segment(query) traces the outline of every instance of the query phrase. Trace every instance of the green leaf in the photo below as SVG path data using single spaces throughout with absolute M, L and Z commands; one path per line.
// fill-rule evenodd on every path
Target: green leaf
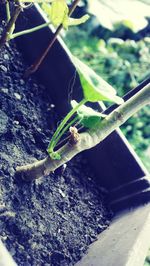
M 107 116 L 103 114 L 96 111 L 91 108 L 84 105 L 83 105 L 77 110 L 77 114 L 80 120 L 80 123 L 84 126 L 88 128 L 90 128 L 94 127 L 99 123 L 101 118 Z M 78 104 L 74 99 L 73 101 L 72 99 L 71 104 L 73 108 L 77 106 Z
M 93 102 L 102 101 L 107 101 L 114 102 L 118 104 L 122 104 L 123 103 L 123 99 L 117 96 L 116 93 L 115 89 L 105 81 L 99 76 L 90 68 L 85 64 L 82 62 L 77 58 L 73 56 L 72 55 L 72 60 L 76 67 L 79 74 L 80 79 L 83 91 L 84 97 L 87 101 Z
M 122 19 L 122 24 L 126 27 L 132 30 L 133 32 L 134 30 L 134 23 L 132 21 L 125 19 L 123 21 Z
M 51 5 L 46 3 L 43 3 L 42 6 L 42 8 L 47 15 L 50 20 L 51 20 Z
M 85 14 L 87 15 L 82 16 L 82 17 L 77 19 L 73 18 L 69 18 L 68 22 L 68 26 L 76 26 L 84 23 L 89 19 L 89 15 Z
M 43 10 L 46 12 L 49 17 L 52 24 L 56 27 L 57 27 L 61 24 L 65 23 L 65 25 L 68 20 L 68 16 L 69 10 L 65 0 L 55 0 L 53 1 L 52 2 L 51 7 L 49 4 L 43 3 L 42 6 Z
M 69 26 L 75 26 L 83 23 L 86 22 L 89 17 L 89 15 L 85 15 L 80 18 L 76 19 L 72 18 L 69 17 L 69 9 L 67 5 L 66 0 L 53 0 L 51 5 L 47 4 L 48 3 L 43 3 L 42 6 L 43 10 L 45 11 L 49 18 L 52 24 L 56 27 L 57 27 L 61 24 L 62 24 L 64 29 L 68 29 Z

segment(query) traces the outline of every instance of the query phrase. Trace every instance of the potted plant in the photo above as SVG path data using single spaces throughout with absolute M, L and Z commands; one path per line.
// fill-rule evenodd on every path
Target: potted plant
M 14 246 L 16 247 L 15 240 L 20 238 L 20 242 L 17 245 L 17 250 L 10 246 L 11 235 L 3 235 L 3 241 L 6 237 L 7 244 L 12 254 L 17 255 L 16 253 L 25 254 L 23 247 L 23 242 L 30 247 L 29 255 L 25 262 L 21 257 L 19 262 L 34 265 L 33 263 L 59 265 L 63 263 L 75 263 L 76 259 L 71 261 L 70 256 L 64 242 L 63 245 L 58 240 L 63 236 L 65 229 L 55 225 L 54 215 L 52 203 L 48 200 L 50 192 L 60 194 L 60 204 L 55 206 L 56 212 L 61 218 L 65 227 L 66 222 L 64 213 L 67 207 L 64 204 L 64 199 L 69 195 L 60 188 L 60 184 L 63 180 L 58 184 L 56 178 L 47 185 L 47 192 L 43 188 L 43 184 L 50 179 L 46 178 L 46 181 L 38 180 L 34 183 L 30 184 L 21 183 L 18 179 L 9 178 L 14 175 L 14 169 L 11 169 L 12 173 L 5 167 L 3 171 L 6 177 L 8 189 L 12 191 L 12 184 L 16 191 L 12 195 L 11 209 L 17 212 L 4 211 L 2 216 L 6 224 L 6 231 L 11 232 L 13 236 Z M 30 111 L 26 117 L 24 108 L 19 111 L 20 102 L 15 106 L 11 107 L 15 115 L 14 117 L 12 112 L 12 120 L 15 125 L 16 136 L 15 143 L 16 148 L 13 145 L 13 150 L 19 147 L 20 141 L 25 143 L 24 148 L 25 150 L 24 156 L 28 162 L 34 159 L 35 155 L 39 159 L 43 158 L 43 153 L 48 140 L 49 130 L 45 142 L 41 130 L 37 127 L 38 123 L 32 127 L 33 120 L 42 120 L 47 125 L 48 113 L 45 113 L 45 118 L 40 116 L 40 111 L 35 109 L 48 103 L 46 99 L 50 93 L 53 100 L 51 106 L 45 106 L 53 112 L 53 105 L 54 101 L 59 111 L 63 114 L 69 109 L 67 98 L 69 81 L 74 74 L 75 69 L 70 60 L 65 47 L 57 41 L 51 52 L 37 73 L 37 77 L 46 87 L 44 99 L 38 100 L 42 89 L 38 90 L 35 81 L 30 80 L 26 82 L 35 90 L 27 92 L 30 93 L 26 99 L 27 88 L 24 92 L 25 83 L 23 79 L 19 80 L 19 86 L 17 86 L 17 94 L 13 95 L 17 101 L 25 101 Z M 97 182 L 111 193 L 111 205 L 115 211 L 142 204 L 149 200 L 149 183 L 144 176 L 147 174 L 143 166 L 136 159 L 136 157 L 118 130 L 109 137 L 99 146 L 85 155 L 90 158 L 90 162 L 94 169 L 95 174 L 97 173 Z M 104 239 L 114 240 L 110 232 L 116 235 L 116 242 L 120 244 L 119 249 L 123 242 L 127 244 L 124 250 L 124 256 L 120 256 L 120 265 L 125 265 L 126 262 L 130 262 L 129 251 L 137 242 L 139 235 L 142 242 L 143 220 L 146 220 L 149 212 L 147 207 L 142 207 L 140 215 L 139 209 L 125 215 L 123 215 L 110 225 L 110 229 L 106 233 L 107 237 Z M 54 34 L 46 27 L 42 32 L 35 32 L 32 40 L 27 36 L 23 36 L 17 41 L 26 58 L 31 62 L 34 60 L 46 44 L 47 40 Z M 41 248 L 42 252 L 39 258 L 37 256 L 35 263 L 33 254 L 38 250 L 41 244 L 40 239 L 43 237 L 48 242 L 50 238 L 56 245 L 54 251 L 48 254 L 47 249 L 51 250 L 50 243 L 46 250 Z M 14 136 L 12 127 L 8 130 L 7 119 L 3 113 L 4 123 L 2 136 L 7 143 L 7 149 Z M 36 8 L 27 10 L 27 17 L 30 17 L 29 24 L 34 22 L 34 24 L 43 22 L 43 18 L 38 13 Z M 133 232 L 133 227 L 136 228 L 137 224 L 139 227 L 134 236 L 134 244 L 132 239 L 123 239 L 119 243 L 120 236 L 124 234 L 124 228 L 128 228 L 128 232 Z M 116 262 L 117 250 L 113 258 L 110 247 L 110 254 L 104 256 L 105 260 L 100 265 L 108 265 L 110 260 Z M 20 148 L 17 152 L 13 153 L 16 165 L 23 163 L 23 159 L 19 156 Z M 50 210 L 53 215 L 51 219 L 52 226 L 45 218 L 44 209 Z M 138 219 L 134 220 L 134 225 L 127 226 L 129 219 L 133 219 L 141 217 L 142 215 L 142 221 L 140 224 Z M 25 208 L 30 211 L 35 219 L 29 222 Z M 76 204 L 74 200 L 75 195 L 72 190 L 68 203 Z M 79 259 L 84 249 L 82 246 L 78 247 L 79 253 L 76 254 Z M 37 239 L 31 235 L 32 229 L 32 225 L 38 235 Z M 34 141 L 39 147 L 38 152 L 33 151 Z M 106 243 L 105 240 L 101 245 L 101 236 L 96 243 L 100 242 L 100 246 L 104 248 Z M 47 221 L 47 226 L 46 231 L 42 227 L 42 221 Z M 8 88 L 3 88 L 3 93 L 6 94 L 6 99 L 10 99 L 6 89 Z M 39 205 L 38 199 L 44 197 L 43 206 Z M 79 88 L 79 77 L 74 84 L 75 88 Z M 86 237 L 89 244 L 92 240 L 92 234 L 90 234 L 90 240 L 88 234 Z M 87 202 L 94 208 L 92 203 L 88 197 L 83 203 Z M 95 258 L 98 258 L 99 248 L 94 250 L 96 251 L 96 255 L 92 252 Z M 83 179 L 87 187 L 91 182 L 85 178 Z M 119 230 L 120 234 L 116 234 L 119 227 L 119 223 L 124 225 Z M 31 41 L 34 48 L 32 54 L 27 52 L 31 50 Z M 113 155 L 113 160 L 111 159 L 108 166 L 108 156 Z M 101 178 L 99 178 L 99 165 L 101 162 Z M 58 175 L 59 179 L 64 179 L 62 172 Z M 25 132 L 29 139 L 29 144 L 26 143 Z M 89 187 L 87 191 L 81 195 L 87 196 L 89 192 Z M 76 99 L 80 98 L 78 90 L 75 90 L 77 95 Z M 39 208 L 39 216 L 33 209 L 37 210 L 37 205 Z M 31 116 L 30 124 L 25 120 Z M 29 103 L 32 98 L 36 99 L 34 103 Z M 41 40 L 40 46 L 36 46 L 39 39 Z M 149 243 L 145 243 L 144 253 Z M 95 266 L 97 262 L 92 258 L 92 262 Z M 102 224 L 99 232 L 106 226 Z M 6 159 L 3 155 L 4 166 L 6 163 Z M 72 249 L 71 240 L 67 240 Z M 86 264 L 83 261 L 83 265 L 90 265 L 91 261 Z M 94 190 L 95 194 L 99 195 L 98 191 Z M 56 235 L 50 235 L 53 230 Z M 143 253 L 140 258 L 140 263 L 143 258 Z M 149 84 L 147 80 L 144 85 Z M 73 211 L 76 207 L 72 205 Z M 19 26 L 24 22 L 20 21 Z M 140 85 L 136 90 L 141 89 Z M 51 190 L 55 186 L 55 191 Z M 92 213 L 94 216 L 96 209 Z M 9 180 L 10 185 L 8 185 L 8 176 Z M 35 135 L 33 140 L 33 131 Z M 51 75 L 47 74 L 51 71 Z M 14 80 L 16 83 L 16 75 Z M 30 250 L 32 250 L 32 257 L 30 251 Z M 53 85 L 53 90 L 50 89 Z M 70 236 L 70 231 L 67 235 Z M 103 257 L 101 252 L 100 257 Z M 89 229 L 92 230 L 88 224 Z M 2 106 L 4 107 L 4 101 Z M 132 171 L 130 170 L 132 165 Z M 23 200 L 25 207 L 23 206 Z M 85 225 L 82 229 L 85 229 Z

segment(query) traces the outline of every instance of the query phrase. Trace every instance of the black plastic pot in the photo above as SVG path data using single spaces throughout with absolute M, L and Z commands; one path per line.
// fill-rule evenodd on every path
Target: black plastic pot
M 145 206 L 144 204 L 149 202 L 150 198 L 150 185 L 148 177 L 148 173 L 135 153 L 119 129 L 108 137 L 100 144 L 94 148 L 86 152 L 85 155 L 89 161 L 99 184 L 109 190 L 110 194 L 109 200 L 111 207 L 115 213 L 115 217 L 108 229 L 103 232 L 95 243 L 90 246 L 89 251 L 77 265 L 90 266 L 106 266 L 111 265 L 126 266 L 141 266 L 144 261 L 148 247 L 150 243 L 148 236 L 150 232 L 150 225 L 149 221 L 150 217 L 149 204 Z M 47 87 L 60 115 L 64 115 L 70 107 L 68 104 L 68 85 L 75 73 L 75 69 L 70 60 L 68 54 L 69 52 L 60 38 L 54 45 L 44 62 L 36 74 L 38 80 Z M 53 34 L 50 28 L 46 28 L 34 33 L 30 39 L 30 34 L 17 39 L 17 43 L 23 54 L 30 65 L 41 53 L 47 46 Z M 21 18 L 18 23 L 18 29 L 21 30 L 26 23 L 26 28 L 37 25 L 44 22 L 45 18 L 38 6 L 26 10 L 27 18 Z M 81 96 L 80 85 L 79 79 L 77 77 L 74 87 L 73 98 L 78 100 Z M 8 266 L 7 259 L 5 264 L 0 262 L 0 266 Z M 109 167 L 107 163 L 109 160 Z

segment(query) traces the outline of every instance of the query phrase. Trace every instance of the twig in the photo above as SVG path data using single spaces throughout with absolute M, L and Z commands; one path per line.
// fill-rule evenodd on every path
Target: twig
M 31 74 L 35 73 L 38 69 L 47 55 L 49 51 L 52 47 L 56 40 L 58 35 L 60 32 L 63 26 L 61 23 L 58 28 L 56 30 L 51 41 L 50 42 L 48 46 L 44 51 L 40 57 L 27 69 L 24 75 L 24 78 L 28 78 Z M 69 14 L 67 15 L 71 16 L 71 15 L 74 11 L 80 0 L 75 0 L 72 5 L 69 11 Z

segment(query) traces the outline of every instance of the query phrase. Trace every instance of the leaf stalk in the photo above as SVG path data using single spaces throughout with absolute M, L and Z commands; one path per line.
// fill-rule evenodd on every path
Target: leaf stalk
M 87 101 L 84 99 L 82 99 L 78 104 L 78 105 L 73 108 L 66 116 L 62 121 L 55 132 L 52 138 L 48 147 L 48 152 L 49 154 L 53 152 L 54 148 L 62 135 L 62 133 L 61 132 L 64 127 L 69 120 L 76 112 L 80 107 L 80 106 L 84 105 Z M 69 123 L 72 124 L 72 122 Z M 66 128 L 65 132 L 67 130 Z
M 50 23 L 51 22 L 46 22 L 48 23 L 44 23 L 38 26 L 34 27 L 30 29 L 25 30 L 15 33 L 11 35 L 10 39 L 15 39 L 13 38 L 19 37 L 23 35 L 29 34 L 44 28 L 48 26 Z

